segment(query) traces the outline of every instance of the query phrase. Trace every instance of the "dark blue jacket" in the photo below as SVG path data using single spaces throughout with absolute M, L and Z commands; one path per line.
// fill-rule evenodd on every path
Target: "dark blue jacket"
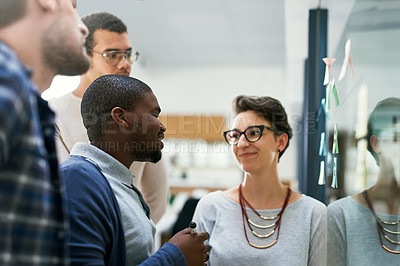
M 109 183 L 100 170 L 94 163 L 80 156 L 72 156 L 60 166 L 60 172 L 65 185 L 65 201 L 70 228 L 67 240 L 72 265 L 98 265 L 123 266 L 126 262 L 126 255 L 125 238 L 119 206 L 114 193 Z M 175 245 L 171 243 L 165 243 L 161 249 L 140 264 L 142 266 L 169 265 L 184 266 L 188 265 L 180 249 Z
M 114 193 L 109 183 L 97 167 L 92 163 L 80 157 L 73 156 L 62 164 L 60 170 L 65 186 L 65 200 L 70 227 L 67 240 L 72 265 L 103 265 L 118 266 L 125 265 L 126 258 L 125 251 L 125 239 L 119 206 Z

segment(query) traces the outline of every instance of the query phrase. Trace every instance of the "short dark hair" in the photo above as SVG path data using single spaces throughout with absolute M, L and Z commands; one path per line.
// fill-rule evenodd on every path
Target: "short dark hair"
M 250 111 L 254 111 L 258 115 L 262 117 L 271 124 L 272 129 L 273 128 L 275 136 L 279 136 L 286 133 L 288 137 L 288 141 L 286 147 L 279 154 L 279 158 L 281 157 L 289 145 L 289 142 L 292 136 L 292 130 L 289 124 L 286 112 L 280 101 L 271 97 L 265 96 L 258 97 L 254 96 L 238 95 L 233 101 L 233 109 L 236 115 L 243 112 Z
M 106 30 L 117 33 L 121 34 L 127 32 L 127 28 L 123 21 L 114 15 L 106 12 L 95 12 L 84 16 L 82 19 L 83 23 L 85 24 L 89 31 L 89 33 L 86 39 L 85 44 L 86 49 L 89 56 L 92 56 L 92 50 L 96 43 L 94 41 L 94 34 L 96 30 Z
M 104 133 L 103 128 L 105 120 L 111 116 L 111 110 L 116 107 L 120 107 L 128 111 L 133 112 L 138 104 L 144 99 L 147 94 L 152 92 L 151 88 L 140 80 L 131 77 L 120 75 L 105 75 L 96 79 L 87 89 L 83 96 L 81 106 L 81 113 L 84 125 L 87 130 L 88 137 L 91 142 L 99 141 L 101 137 Z
M 0 0 L 0 29 L 13 23 L 19 20 L 24 17 L 27 11 L 27 0 Z
M 377 164 L 379 167 L 379 157 L 377 153 L 373 150 L 370 141 L 372 135 L 379 137 L 382 131 L 392 128 L 394 124 L 400 122 L 400 98 L 393 97 L 389 97 L 377 103 L 376 107 L 374 108 L 369 117 L 368 122 L 368 131 L 367 135 L 368 145 L 368 149 L 372 156 L 374 157 Z

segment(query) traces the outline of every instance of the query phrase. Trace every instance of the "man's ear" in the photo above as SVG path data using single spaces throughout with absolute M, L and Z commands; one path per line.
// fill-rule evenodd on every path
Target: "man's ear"
M 59 1 L 51 0 L 36 0 L 39 5 L 42 9 L 42 10 L 47 11 L 55 12 L 56 9 Z
M 111 116 L 115 123 L 121 127 L 128 129 L 129 128 L 129 124 L 127 119 L 125 115 L 128 113 L 122 108 L 120 107 L 114 107 L 111 111 Z

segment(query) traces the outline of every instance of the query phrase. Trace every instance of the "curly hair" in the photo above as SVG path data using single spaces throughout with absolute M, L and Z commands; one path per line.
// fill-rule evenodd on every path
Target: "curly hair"
M 84 16 L 82 19 L 83 22 L 89 30 L 89 33 L 86 39 L 85 43 L 85 47 L 89 56 L 92 56 L 93 52 L 91 51 L 96 44 L 94 40 L 94 34 L 96 30 L 107 30 L 113 32 L 120 33 L 118 34 L 126 33 L 127 29 L 126 25 L 122 22 L 123 21 L 116 16 L 106 12 L 95 12 Z

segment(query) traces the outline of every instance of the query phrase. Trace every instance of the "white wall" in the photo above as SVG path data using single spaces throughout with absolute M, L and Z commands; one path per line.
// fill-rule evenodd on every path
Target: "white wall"
M 257 95 L 269 95 L 284 100 L 286 92 L 283 73 L 282 69 L 262 67 L 212 67 L 214 68 L 176 69 L 150 72 L 139 69 L 134 70 L 133 75 L 145 82 L 153 89 L 158 98 L 164 112 L 169 113 L 183 113 L 187 114 L 196 113 L 205 113 L 224 114 L 230 111 L 230 108 L 233 98 L 240 94 Z
M 282 69 L 272 68 L 266 66 L 254 67 L 221 67 L 189 69 L 175 69 L 159 71 L 155 70 L 149 70 L 140 65 L 133 65 L 132 75 L 146 83 L 154 90 L 162 109 L 162 114 L 214 114 L 225 115 L 229 122 L 232 118 L 231 113 L 231 103 L 234 97 L 240 94 L 255 95 L 267 95 L 279 99 L 285 107 L 288 114 L 290 123 L 294 124 L 301 114 L 292 106 L 288 94 L 285 82 L 285 74 Z M 296 177 L 297 150 L 296 137 L 295 134 L 289 149 L 282 158 L 279 164 L 281 178 L 286 180 L 290 179 L 293 184 L 297 184 Z M 43 97 L 47 99 L 55 96 L 59 96 L 72 90 L 76 87 L 79 81 L 79 77 L 67 77 L 57 76 L 49 90 L 44 93 Z M 299 84 L 298 91 L 290 93 L 298 93 L 298 97 L 302 97 L 303 89 Z

